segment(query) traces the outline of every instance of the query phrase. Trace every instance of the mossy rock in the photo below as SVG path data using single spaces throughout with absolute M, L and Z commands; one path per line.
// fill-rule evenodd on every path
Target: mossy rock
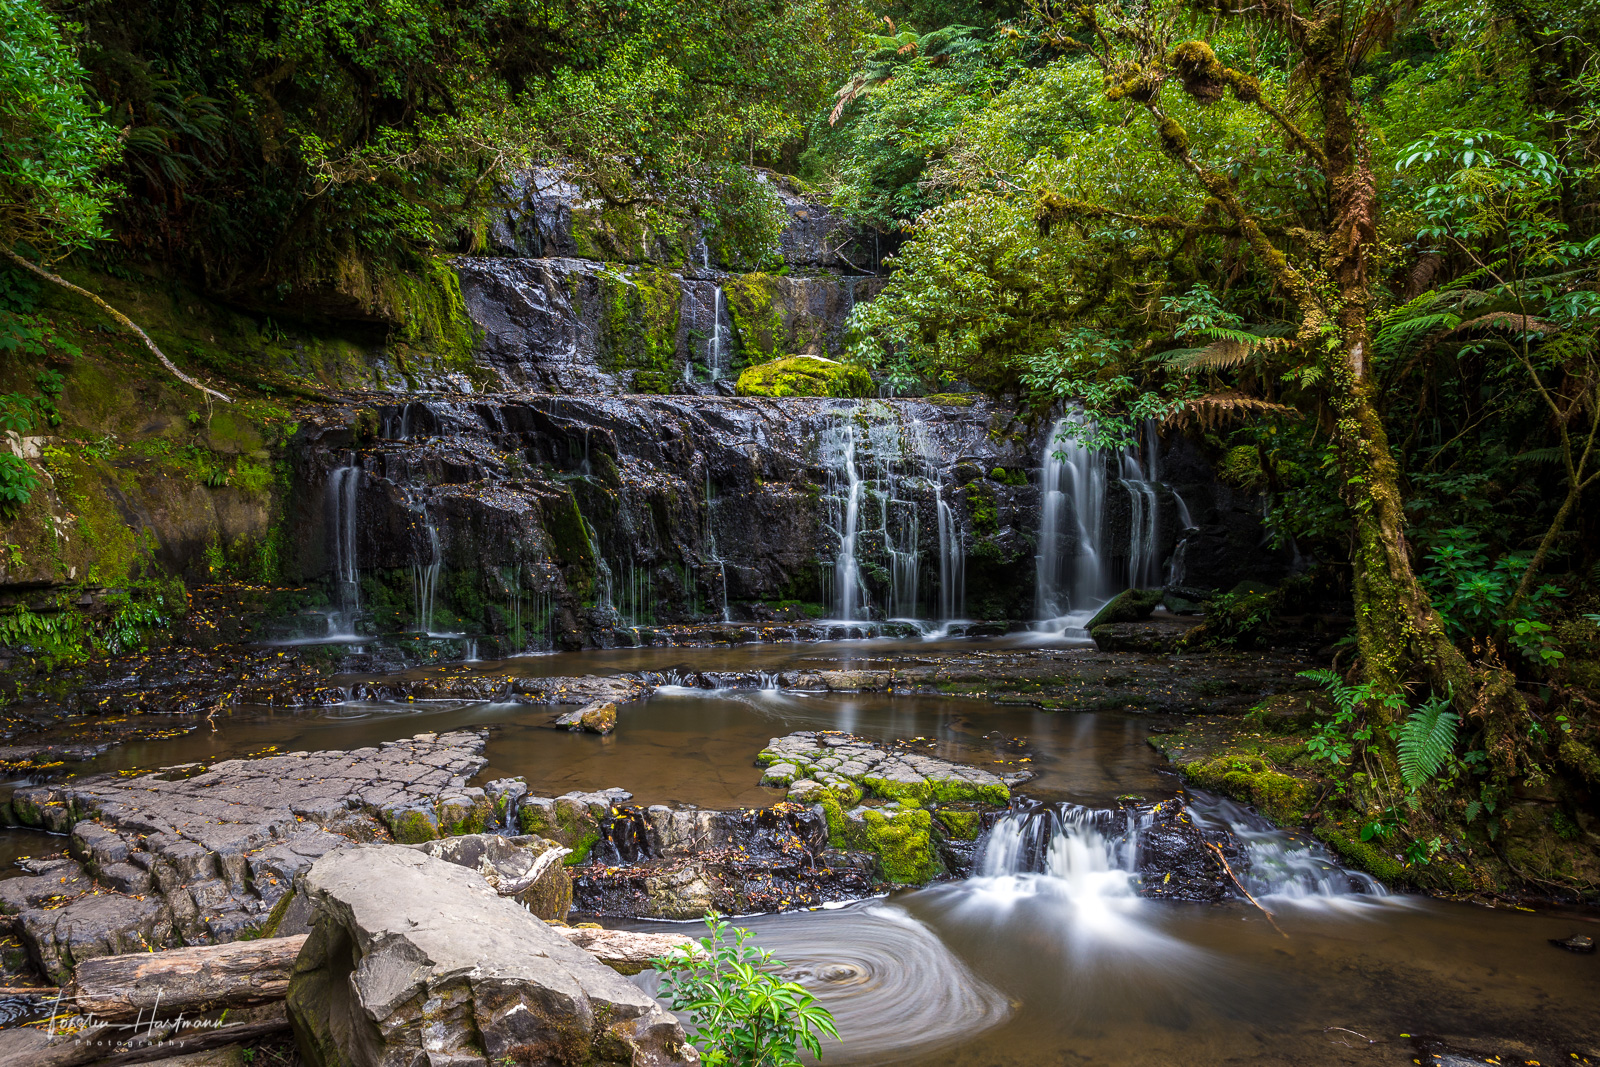
M 1317 826 L 1316 833 L 1341 859 L 1351 866 L 1372 875 L 1389 886 L 1411 884 L 1412 879 L 1405 865 L 1370 842 L 1361 840 L 1358 835 L 1349 833 L 1331 821 L 1325 821 Z
M 441 800 L 438 805 L 438 825 L 441 836 L 457 836 L 480 833 L 493 824 L 495 814 L 492 802 L 486 797 L 451 796 Z
M 419 808 L 393 809 L 383 812 L 383 819 L 395 842 L 403 844 L 416 844 L 435 839 L 439 836 L 437 818 L 434 812 Z
M 891 813 L 870 809 L 862 813 L 866 845 L 877 855 L 885 877 L 896 884 L 923 885 L 943 870 L 932 841 L 932 814 L 925 809 L 902 809 Z
M 947 830 L 952 839 L 966 841 L 974 841 L 978 839 L 982 823 L 982 812 L 975 810 L 963 810 L 943 808 L 936 811 L 937 817 Z
M 1088 623 L 1086 629 L 1092 630 L 1100 626 L 1141 621 L 1148 618 L 1161 602 L 1164 593 L 1159 589 L 1129 589 L 1120 593 L 1105 604 Z
M 976 394 L 956 393 L 935 393 L 920 398 L 925 402 L 939 406 L 948 407 L 971 407 L 976 399 Z
M 1280 825 L 1295 826 L 1302 822 L 1315 804 L 1316 790 L 1313 783 L 1287 775 L 1272 768 L 1262 758 L 1222 755 L 1207 761 L 1196 761 L 1180 768 L 1186 779 L 1198 786 L 1225 794 L 1254 806 L 1264 815 Z
M 785 397 L 798 396 L 816 396 L 844 398 L 869 396 L 873 388 L 870 375 L 862 367 L 813 356 L 795 356 L 750 367 L 740 374 L 736 384 L 736 393 L 741 396 Z

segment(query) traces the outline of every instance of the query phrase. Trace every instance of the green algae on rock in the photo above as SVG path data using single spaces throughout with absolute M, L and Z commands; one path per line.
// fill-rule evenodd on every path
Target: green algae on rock
M 752 366 L 741 373 L 736 384 L 736 393 L 741 396 L 788 397 L 792 396 L 863 397 L 870 395 L 872 388 L 871 378 L 866 370 L 858 366 L 815 356 L 801 355 Z

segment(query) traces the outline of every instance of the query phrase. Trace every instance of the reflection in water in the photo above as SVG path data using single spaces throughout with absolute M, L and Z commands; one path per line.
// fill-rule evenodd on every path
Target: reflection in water
M 218 760 L 277 750 L 349 750 L 430 731 L 490 727 L 489 764 L 477 781 L 522 774 L 537 796 L 624 786 L 642 803 L 692 804 L 707 807 L 766 805 L 782 797 L 782 790 L 761 787 L 755 757 L 774 737 L 798 730 L 842 730 L 882 740 L 917 741 L 918 751 L 1002 770 L 1032 769 L 1038 777 L 1027 785 L 1030 795 L 1104 805 L 1120 793 L 1136 791 L 1155 799 L 1172 794 L 1172 782 L 1158 775 L 1159 757 L 1147 746 L 1144 720 L 1112 715 L 1050 713 L 959 698 L 854 694 L 795 694 L 772 690 L 707 690 L 665 687 L 649 699 L 620 707 L 617 732 L 604 738 L 548 728 L 559 709 L 541 705 L 499 704 L 451 700 L 345 704 L 327 708 L 292 710 L 240 706 L 217 714 L 217 732 L 204 727 L 180 737 L 126 743 L 72 770 L 80 774 Z M 1032 740 L 1025 750 L 1012 742 L 1023 735 Z

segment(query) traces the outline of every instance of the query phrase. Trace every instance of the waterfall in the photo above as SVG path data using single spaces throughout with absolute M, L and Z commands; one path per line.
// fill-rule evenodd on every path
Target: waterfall
M 915 422 L 904 430 L 892 406 L 870 400 L 844 412 L 819 436 L 819 462 L 825 472 L 826 526 L 837 544 L 834 559 L 824 572 L 831 584 L 828 596 L 836 619 L 849 622 L 868 620 L 872 613 L 871 593 L 863 577 L 869 574 L 885 591 L 884 616 L 895 619 L 919 618 L 921 556 L 919 503 L 914 494 L 936 488 L 936 481 L 915 470 L 907 473 L 908 458 L 927 456 L 926 433 Z
M 597 612 L 609 623 L 615 621 L 617 614 L 614 599 L 614 577 L 609 565 L 602 553 L 594 527 L 585 520 L 583 526 L 586 533 L 591 553 L 595 563 L 595 587 Z
M 437 529 L 424 502 L 420 511 L 420 517 L 426 531 L 428 546 L 428 560 L 425 564 L 419 558 L 412 565 L 416 612 L 416 629 L 421 633 L 433 634 L 436 589 L 442 561 L 441 547 Z
M 732 623 L 728 599 L 728 586 L 726 561 L 720 555 L 715 535 L 714 525 L 716 501 L 708 469 L 706 474 L 705 493 L 706 521 L 705 537 L 707 558 L 709 562 L 715 566 L 721 589 L 721 618 L 724 623 Z
M 1106 484 L 1105 457 L 1071 434 L 1071 427 L 1088 427 L 1081 412 L 1054 421 L 1046 440 L 1041 476 L 1041 515 L 1036 562 L 1036 616 L 1042 621 L 1060 619 L 1075 609 L 1082 611 L 1109 592 L 1102 559 L 1102 517 Z M 1065 542 L 1075 532 L 1077 542 L 1075 550 Z
M 722 375 L 722 352 L 724 343 L 723 339 L 722 320 L 724 297 L 724 291 L 720 285 L 715 288 L 713 308 L 713 324 L 708 353 L 708 374 L 711 381 L 718 381 Z
M 362 469 L 352 462 L 329 472 L 325 506 L 325 521 L 333 579 L 336 609 L 329 617 L 329 636 L 353 636 L 360 603 L 356 542 L 357 514 L 357 497 Z
M 940 619 L 946 623 L 964 618 L 964 572 L 965 550 L 958 519 L 950 504 L 941 498 L 937 502 L 940 545 Z
M 1160 553 L 1157 537 L 1159 529 L 1159 500 L 1156 481 L 1147 477 L 1134 450 L 1130 448 L 1121 459 L 1121 481 L 1130 501 L 1128 584 L 1129 588 L 1142 588 L 1161 584 L 1160 573 Z
M 1089 899 L 1136 898 L 1141 858 L 1141 833 L 1154 817 L 1150 809 L 1095 809 L 1067 803 L 1045 804 L 1023 801 L 1000 816 L 982 843 L 977 870 L 981 878 L 999 878 L 1034 875 L 1068 884 L 1068 896 L 1081 906 Z M 1314 841 L 1279 829 L 1231 800 L 1195 793 L 1186 808 L 1189 819 L 1202 830 L 1227 830 L 1242 844 L 1249 860 L 1234 872 L 1255 897 L 1281 900 L 1334 900 L 1387 895 L 1387 890 L 1370 876 L 1341 867 Z
M 835 616 L 844 621 L 855 621 L 862 594 L 857 554 L 857 542 L 862 486 L 862 480 L 857 468 L 854 418 L 855 408 L 836 421 L 824 433 L 819 443 L 822 462 L 827 472 L 826 500 L 829 506 L 830 525 L 838 544 L 832 570 L 833 604 Z

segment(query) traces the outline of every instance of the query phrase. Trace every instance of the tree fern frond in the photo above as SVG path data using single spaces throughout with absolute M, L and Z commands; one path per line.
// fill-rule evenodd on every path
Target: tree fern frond
M 1298 418 L 1301 414 L 1294 408 L 1231 391 L 1190 399 L 1176 412 L 1166 420 L 1168 425 L 1182 428 L 1192 417 L 1202 428 L 1209 429 L 1233 418 L 1272 414 Z
M 1409 789 L 1417 790 L 1430 781 L 1452 754 L 1460 717 L 1448 710 L 1448 699 L 1436 698 L 1425 703 L 1402 722 L 1397 743 L 1397 757 L 1402 780 Z
M 1513 462 L 1524 463 L 1551 463 L 1560 462 L 1563 457 L 1562 449 L 1555 447 L 1526 450 L 1511 457 Z

